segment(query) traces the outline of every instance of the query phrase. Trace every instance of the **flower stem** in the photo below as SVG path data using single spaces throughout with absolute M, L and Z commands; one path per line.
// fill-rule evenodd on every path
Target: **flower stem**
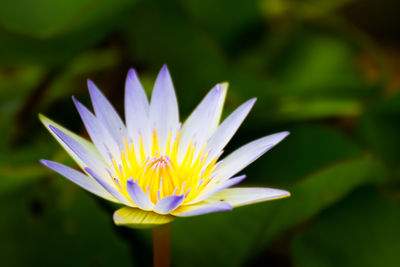
M 171 228 L 170 224 L 165 224 L 158 227 L 154 228 L 153 229 L 153 253 L 154 267 L 169 267 L 170 265 L 170 236 Z

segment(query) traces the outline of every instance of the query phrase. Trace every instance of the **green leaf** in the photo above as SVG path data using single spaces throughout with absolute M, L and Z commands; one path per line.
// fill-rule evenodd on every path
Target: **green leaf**
M 254 0 L 246 1 L 245 5 L 240 1 L 236 1 L 224 0 L 220 1 L 204 0 L 191 0 L 189 1 L 179 1 L 181 6 L 185 7 L 185 12 L 194 20 L 202 26 L 210 35 L 210 39 L 220 40 L 220 41 L 229 53 L 236 54 L 242 49 L 251 43 L 245 38 L 247 37 L 250 41 L 254 35 L 262 31 L 262 14 L 259 8 L 259 2 Z
M 394 267 L 398 265 L 398 252 L 400 249 L 400 230 L 398 226 L 400 223 L 400 202 L 398 200 L 389 199 L 372 188 L 366 188 L 363 190 L 359 190 L 347 198 L 337 205 L 323 212 L 307 229 L 296 236 L 292 244 L 293 261 L 300 267 L 305 266 L 309 267 L 326 266 L 341 266 L 345 267 L 356 266 L 381 266 Z
M 74 30 L 78 28 L 88 28 L 106 19 L 111 19 L 113 14 L 118 13 L 130 6 L 133 2 L 128 0 L 107 1 L 81 0 L 83 1 L 72 0 L 70 1 L 56 2 L 48 0 L 40 0 L 33 2 L 25 0 L 15 1 L 7 0 L 0 3 L 0 25 L 10 31 L 21 33 L 32 36 L 43 38 L 47 38 L 51 36 L 65 32 Z M 30 12 L 22 12 L 22 10 L 30 10 Z
M 400 117 L 400 95 L 381 101 L 376 104 L 365 112 L 359 122 L 358 132 L 364 142 L 364 144 L 370 147 L 391 166 L 398 168 L 397 167 L 399 163 L 400 153 L 399 146 L 400 148 L 400 123 L 399 125 Z
M 2 1 L 0 4 L 0 63 L 14 64 L 18 62 L 32 62 L 47 63 L 48 66 L 59 66 L 78 53 L 92 46 L 101 40 L 121 23 L 137 3 L 137 1 L 124 0 L 110 1 L 100 0 L 101 1 L 87 0 L 81 1 L 75 0 L 62 2 L 57 2 L 46 0 L 35 1 L 34 3 L 30 1 L 23 0 L 21 1 Z M 29 8 L 30 12 L 20 12 Z
M 132 266 L 133 264 L 130 253 L 130 249 L 126 243 L 118 237 L 112 219 L 112 211 L 108 212 L 102 210 L 99 202 L 95 202 L 91 195 L 66 180 L 59 177 L 52 177 L 44 183 L 36 183 L 6 198 L 7 201 L 1 201 L 2 218 L 0 222 L 0 240 L 2 265 L 7 266 L 72 266 L 76 265 L 89 266 Z
M 43 178 L 43 176 L 46 172 L 44 168 L 38 164 L 32 164 L 32 163 L 23 165 L 9 164 L 2 163 L 4 164 L 0 164 L 0 196 L 5 196 L 3 195 L 9 194 L 19 189 L 28 185 L 32 184 L 38 180 Z
M 381 183 L 389 180 L 387 171 L 381 163 L 369 155 L 345 161 L 325 168 L 311 175 L 290 190 L 292 196 L 289 201 L 276 202 L 275 214 L 270 214 L 270 218 L 266 226 L 260 242 L 262 244 L 267 244 L 275 240 L 281 234 L 316 214 L 322 210 L 339 201 L 357 187 L 371 183 Z

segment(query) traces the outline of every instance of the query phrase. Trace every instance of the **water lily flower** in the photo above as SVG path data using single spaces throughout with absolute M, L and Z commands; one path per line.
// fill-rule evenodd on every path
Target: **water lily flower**
M 289 196 L 288 191 L 266 188 L 230 188 L 245 179 L 245 175 L 233 176 L 285 138 L 290 133 L 281 132 L 258 139 L 243 146 L 220 160 L 224 148 L 235 133 L 255 103 L 255 99 L 251 99 L 241 105 L 220 124 L 220 120 L 228 85 L 227 83 L 217 84 L 204 98 L 182 125 L 180 121 L 177 101 L 172 81 L 168 69 L 164 66 L 156 79 L 150 103 L 134 69 L 130 70 L 126 79 L 125 98 L 125 124 L 113 107 L 92 81 L 87 81 L 94 110 L 94 114 L 73 97 L 73 100 L 92 142 L 77 135 L 42 115 L 40 119 L 47 129 L 76 162 L 83 172 L 50 160 L 41 160 L 42 164 L 58 173 L 90 192 L 107 200 L 125 205 L 114 213 L 114 222 L 118 225 L 134 227 L 150 227 L 168 223 L 176 218 L 229 210 L 235 207 Z

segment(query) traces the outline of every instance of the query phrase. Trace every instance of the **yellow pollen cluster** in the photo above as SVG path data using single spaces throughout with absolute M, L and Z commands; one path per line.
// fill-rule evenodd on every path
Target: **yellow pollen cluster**
M 193 200 L 211 180 L 211 174 L 214 170 L 217 157 L 210 162 L 206 164 L 208 154 L 204 152 L 205 144 L 199 152 L 196 152 L 196 146 L 191 142 L 182 161 L 178 164 L 178 152 L 180 132 L 178 132 L 172 142 L 170 132 L 167 143 L 165 153 L 161 155 L 159 152 L 157 133 L 154 129 L 151 150 L 151 156 L 146 156 L 143 146 L 143 140 L 141 137 L 139 144 L 129 143 L 124 137 L 124 150 L 121 154 L 122 165 L 118 165 L 114 158 L 113 161 L 113 168 L 118 177 L 112 177 L 123 195 L 130 199 L 126 189 L 127 178 L 131 178 L 141 187 L 143 191 L 149 195 L 151 201 L 155 204 L 162 198 L 176 194 L 177 195 L 184 194 L 186 197 L 183 204 Z

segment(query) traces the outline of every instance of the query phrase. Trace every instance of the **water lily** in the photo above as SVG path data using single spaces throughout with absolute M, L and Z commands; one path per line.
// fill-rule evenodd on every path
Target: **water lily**
M 92 142 L 77 135 L 42 115 L 39 118 L 49 131 L 80 167 L 82 172 L 53 161 L 41 160 L 41 163 L 92 193 L 107 200 L 125 205 L 114 213 L 114 222 L 118 225 L 134 227 L 149 227 L 169 223 L 176 218 L 230 210 L 234 207 L 290 196 L 287 191 L 277 189 L 261 188 L 232 187 L 245 179 L 245 175 L 234 176 L 286 137 L 289 132 L 282 132 L 260 138 L 241 147 L 225 157 L 221 156 L 224 148 L 235 133 L 255 103 L 255 98 L 243 103 L 220 124 L 221 115 L 228 85 L 227 83 L 217 84 L 204 98 L 183 124 L 180 122 L 177 99 L 168 69 L 164 66 L 156 79 L 150 103 L 134 69 L 130 70 L 126 79 L 125 98 L 125 124 L 109 102 L 92 81 L 87 81 L 94 110 L 94 114 L 73 97 L 73 100 Z

